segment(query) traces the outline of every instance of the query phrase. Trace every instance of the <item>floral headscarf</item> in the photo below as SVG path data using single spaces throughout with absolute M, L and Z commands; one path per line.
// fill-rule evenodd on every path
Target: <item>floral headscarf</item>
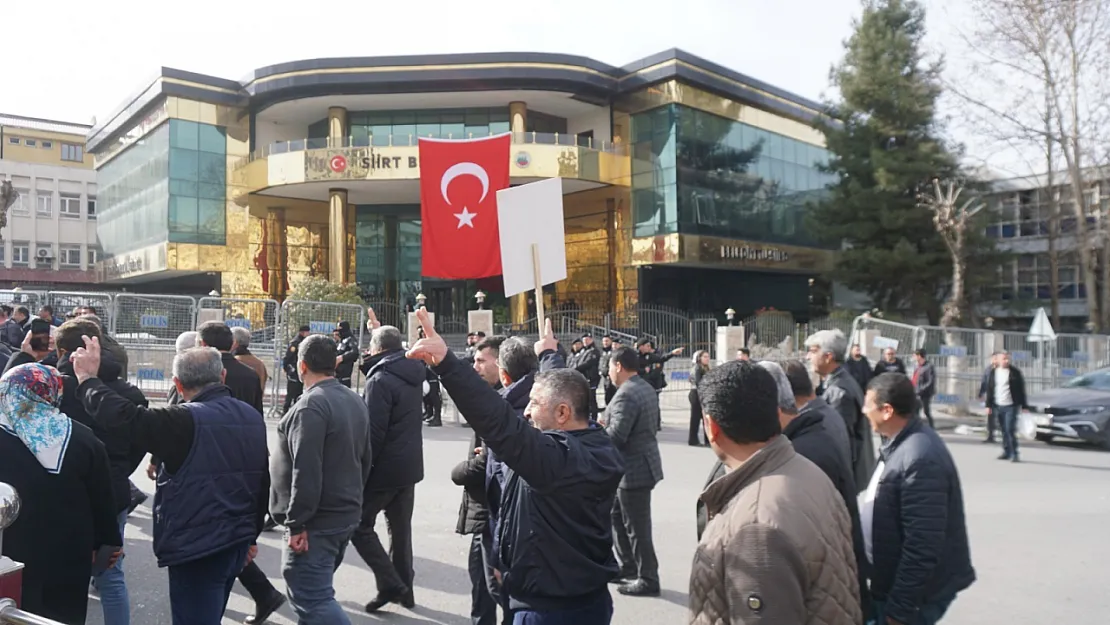
M 14 367 L 0 378 L 0 428 L 20 439 L 48 472 L 56 474 L 60 471 L 72 432 L 72 421 L 56 408 L 61 398 L 63 386 L 62 378 L 55 368 L 36 363 Z

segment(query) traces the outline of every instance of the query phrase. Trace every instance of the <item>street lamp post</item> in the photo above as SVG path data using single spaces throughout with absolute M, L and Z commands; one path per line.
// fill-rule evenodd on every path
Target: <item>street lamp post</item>
M 479 289 L 475 295 L 475 298 L 477 302 L 479 310 L 484 310 L 484 306 L 486 295 L 483 291 L 480 290 Z
M 735 322 L 736 312 L 733 308 L 729 307 L 725 312 L 725 315 L 729 326 L 735 325 L 734 320 Z

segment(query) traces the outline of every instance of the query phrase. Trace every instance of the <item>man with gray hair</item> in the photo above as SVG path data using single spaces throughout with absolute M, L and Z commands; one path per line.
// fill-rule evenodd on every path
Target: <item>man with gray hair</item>
M 97 379 L 101 353 L 98 338 L 84 338 L 85 345 L 70 356 L 80 385 L 77 392 L 88 414 L 105 427 L 127 429 L 135 446 L 158 456 L 162 462 L 155 499 L 153 549 L 160 567 L 168 567 L 172 618 L 174 625 L 221 622 L 234 581 L 258 552 L 254 541 L 262 529 L 268 502 L 267 432 L 263 418 L 253 407 L 233 398 L 223 382 L 225 374 L 219 351 L 209 348 L 192 348 L 174 357 L 173 384 L 186 403 L 153 409 L 135 406 Z
M 239 326 L 231 328 L 235 343 L 233 353 L 236 360 L 252 369 L 258 375 L 264 394 L 268 378 L 268 372 L 266 367 L 262 360 L 255 356 L 249 349 L 252 339 L 252 335 L 249 329 Z
M 840 330 L 822 330 L 811 335 L 805 342 L 811 367 L 823 380 L 822 398 L 843 418 L 849 437 L 851 458 L 857 493 L 865 490 L 869 484 L 875 465 L 875 453 L 870 423 L 863 414 L 864 394 L 856 381 L 843 366 L 848 349 L 848 340 Z
M 415 605 L 412 588 L 414 580 L 411 523 L 414 506 L 415 486 L 424 476 L 422 431 L 423 385 L 426 378 L 426 368 L 422 363 L 405 358 L 401 331 L 392 326 L 381 326 L 372 331 L 369 349 L 369 357 L 361 363 L 367 378 L 363 396 L 369 414 L 372 466 L 365 488 L 361 520 L 350 541 L 374 573 L 378 593 L 364 608 L 372 614 L 393 601 L 409 608 Z M 384 511 L 390 530 L 390 551 L 385 550 L 375 530 L 378 515 Z

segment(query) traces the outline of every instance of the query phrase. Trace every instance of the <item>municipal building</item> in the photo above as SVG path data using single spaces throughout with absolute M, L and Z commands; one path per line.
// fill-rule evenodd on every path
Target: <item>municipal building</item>
M 488 294 L 488 303 L 516 322 L 528 317 L 527 299 L 502 297 L 499 278 L 464 282 L 422 278 L 417 137 L 467 138 L 512 132 L 511 182 L 515 185 L 558 176 L 562 179 L 569 278 L 544 293 L 548 309 L 625 310 L 640 302 L 714 314 L 732 306 L 742 316 L 764 306 L 790 311 L 804 320 L 833 253 L 816 245 L 803 215 L 830 178 L 818 169 L 826 158 L 823 136 L 813 127 L 820 105 L 680 50 L 669 50 L 619 68 L 577 55 L 509 53 L 313 59 L 264 67 L 237 81 L 167 68 L 88 132 L 87 149 L 94 155 L 98 179 L 98 233 L 105 256 L 95 267 L 101 283 L 133 291 L 196 294 L 216 290 L 225 296 L 283 298 L 308 275 L 358 284 L 370 300 L 410 305 L 421 291 L 437 314 L 465 315 L 479 289 Z

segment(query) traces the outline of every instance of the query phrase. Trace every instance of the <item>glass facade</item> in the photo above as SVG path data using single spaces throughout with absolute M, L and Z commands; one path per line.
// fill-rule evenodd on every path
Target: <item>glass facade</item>
M 409 300 L 421 291 L 421 225 L 419 204 L 407 205 L 380 205 L 356 207 L 355 250 L 356 259 L 355 280 L 371 298 L 385 297 Z
M 511 131 L 508 107 L 409 111 L 369 111 L 348 113 L 348 132 L 355 146 L 371 145 L 378 146 L 415 145 L 417 137 L 449 138 L 457 139 L 487 136 Z M 567 134 L 567 123 L 565 119 L 529 110 L 526 120 L 526 132 Z M 309 139 L 322 139 L 328 137 L 328 120 L 325 118 L 309 126 Z
M 167 240 L 167 217 L 169 190 L 170 144 L 170 124 L 166 123 L 130 146 L 98 170 L 98 210 L 97 233 L 104 251 L 110 255 L 124 253 Z
M 699 110 L 673 104 L 632 116 L 633 167 L 632 196 L 635 237 L 675 232 L 712 235 L 764 242 L 814 246 L 815 242 L 804 226 L 806 208 L 833 178 L 817 169 L 828 158 L 826 149 Z
M 173 118 L 169 123 L 170 132 L 168 240 L 173 242 L 224 245 L 226 237 L 226 183 L 227 167 L 225 130 L 221 127 Z

